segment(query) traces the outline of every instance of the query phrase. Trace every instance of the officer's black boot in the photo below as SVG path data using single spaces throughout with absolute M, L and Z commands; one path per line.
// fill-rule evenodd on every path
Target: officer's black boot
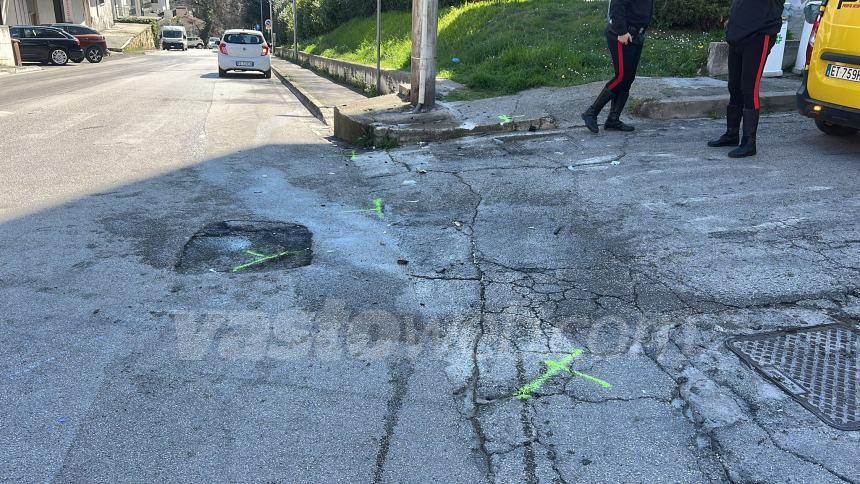
M 634 127 L 625 123 L 620 120 L 620 116 L 623 111 L 629 97 L 629 92 L 618 93 L 613 97 L 611 107 L 610 113 L 604 125 L 604 130 L 613 130 L 626 132 L 630 132 L 634 131 Z
M 717 147 L 738 146 L 740 142 L 740 127 L 744 111 L 742 105 L 733 105 L 729 104 L 726 109 L 727 128 L 726 133 L 719 138 L 708 142 L 708 147 Z
M 586 126 L 592 133 L 597 134 L 599 131 L 597 117 L 600 112 L 612 98 L 612 93 L 604 87 L 604 88 L 593 103 L 581 116 L 584 121 Z
M 731 151 L 728 156 L 732 158 L 739 158 L 757 155 L 756 141 L 757 135 L 757 129 L 759 121 L 759 110 L 753 109 L 744 109 L 743 114 L 743 134 L 740 146 Z

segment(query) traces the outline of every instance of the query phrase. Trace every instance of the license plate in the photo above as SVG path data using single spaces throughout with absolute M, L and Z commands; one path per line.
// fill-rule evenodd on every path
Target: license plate
M 825 76 L 850 81 L 860 82 L 860 69 L 857 68 L 828 64 Z
M 236 66 L 239 67 L 252 67 L 254 66 L 254 62 L 250 61 L 236 61 Z

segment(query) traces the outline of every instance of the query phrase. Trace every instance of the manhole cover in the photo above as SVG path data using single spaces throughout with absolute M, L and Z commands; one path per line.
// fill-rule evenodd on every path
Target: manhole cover
M 749 336 L 730 337 L 726 345 L 743 360 L 771 381 L 788 393 L 798 402 L 829 425 L 841 430 L 860 430 L 860 355 L 860 332 L 856 327 L 846 324 L 831 324 L 819 326 L 792 329 Z
M 193 235 L 184 247 L 176 268 L 181 272 L 204 272 L 208 271 L 240 273 L 290 269 L 308 265 L 312 259 L 312 234 L 305 226 L 279 222 L 257 221 L 225 221 L 208 224 Z

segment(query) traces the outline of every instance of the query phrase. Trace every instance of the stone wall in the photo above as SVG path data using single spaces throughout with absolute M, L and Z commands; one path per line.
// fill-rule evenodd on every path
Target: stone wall
M 321 72 L 339 81 L 364 89 L 376 89 L 376 71 L 375 67 L 328 58 L 299 51 L 299 64 Z M 382 70 L 381 94 L 393 94 L 398 93 L 400 83 L 410 83 L 410 76 L 408 72 L 392 70 Z M 281 48 L 275 48 L 276 55 L 289 60 L 293 60 L 293 49 Z
M 112 28 L 101 32 L 105 37 L 109 50 L 117 52 L 136 50 L 149 50 L 155 48 L 155 40 L 151 28 L 149 24 L 122 23 L 116 22 Z

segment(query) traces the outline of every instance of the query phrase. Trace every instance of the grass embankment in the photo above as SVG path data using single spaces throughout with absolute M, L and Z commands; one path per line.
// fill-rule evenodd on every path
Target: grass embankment
M 485 0 L 440 11 L 438 57 L 439 75 L 466 85 L 470 89 L 459 97 L 480 97 L 507 94 L 538 86 L 571 86 L 610 78 L 612 71 L 604 35 L 606 2 L 578 0 Z M 708 43 L 722 38 L 722 32 L 694 33 L 651 29 L 639 73 L 645 76 L 695 76 L 706 65 Z M 375 17 L 352 20 L 329 33 L 302 43 L 299 48 L 314 54 L 373 65 L 376 61 L 375 38 Z M 409 70 L 411 42 L 410 36 L 411 18 L 410 12 L 385 12 L 383 16 L 383 68 Z

